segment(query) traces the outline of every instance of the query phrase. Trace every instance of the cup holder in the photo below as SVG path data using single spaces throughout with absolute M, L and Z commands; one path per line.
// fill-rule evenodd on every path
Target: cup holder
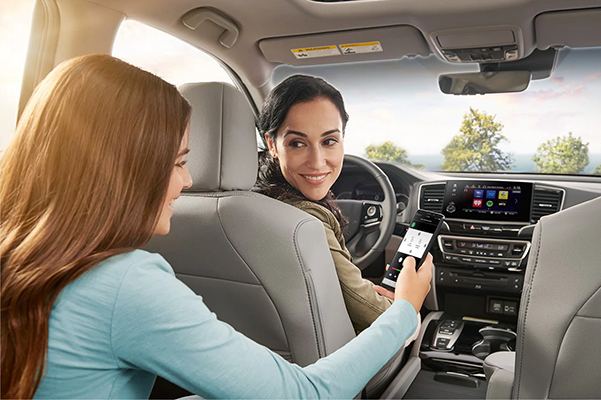
M 514 351 L 517 337 L 516 333 L 511 330 L 497 327 L 488 326 L 480 329 L 479 332 L 483 338 L 472 345 L 472 352 L 477 358 L 484 359 L 490 354 L 500 351 Z

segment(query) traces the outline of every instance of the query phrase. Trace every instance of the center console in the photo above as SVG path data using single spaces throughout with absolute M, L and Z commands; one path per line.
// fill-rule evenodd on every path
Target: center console
M 441 385 L 453 385 L 454 390 L 461 386 L 463 398 L 483 396 L 486 386 L 482 366 L 485 356 L 498 351 L 510 351 L 515 349 L 517 321 L 521 293 L 524 282 L 524 273 L 531 244 L 533 229 L 531 222 L 533 190 L 532 182 L 518 182 L 483 180 L 450 180 L 442 184 L 431 184 L 430 193 L 434 190 L 438 193 L 437 208 L 445 217 L 445 223 L 437 239 L 438 248 L 434 251 L 435 273 L 432 292 L 435 299 L 427 308 L 438 311 L 431 312 L 425 320 L 421 340 L 413 350 L 420 359 L 422 367 L 421 376 L 428 376 L 430 384 Z M 426 204 L 432 199 L 422 193 L 430 184 L 425 184 L 420 187 L 420 208 L 434 209 Z
M 483 180 L 449 180 L 444 185 L 439 206 L 445 218 L 445 223 L 438 237 L 438 248 L 435 253 L 435 282 L 436 308 L 455 316 L 516 323 L 520 296 L 524 280 L 524 272 L 530 247 L 533 228 L 531 221 L 533 186 L 532 182 L 518 182 Z

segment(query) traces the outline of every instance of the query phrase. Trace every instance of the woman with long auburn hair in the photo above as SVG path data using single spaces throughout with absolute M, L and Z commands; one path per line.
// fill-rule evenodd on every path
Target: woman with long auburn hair
M 395 296 L 397 300 L 369 329 L 334 354 L 305 368 L 292 364 L 216 319 L 199 297 L 175 277 L 172 269 L 161 256 L 140 250 L 152 236 L 168 234 L 175 198 L 192 183 L 184 159 L 188 150 L 188 124 L 191 108 L 175 87 L 149 73 L 107 55 L 87 55 L 62 63 L 39 85 L 20 118 L 14 139 L 2 156 L 0 167 L 1 235 L 1 398 L 147 398 L 157 374 L 205 398 L 258 398 L 353 397 L 415 330 L 418 311 L 429 288 L 431 263 L 416 272 L 414 268 L 403 268 Z

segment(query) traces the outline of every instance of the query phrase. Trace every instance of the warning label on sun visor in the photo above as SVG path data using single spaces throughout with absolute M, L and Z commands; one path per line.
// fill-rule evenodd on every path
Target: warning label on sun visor
M 329 56 L 337 56 L 341 55 L 340 51 L 336 45 L 332 45 L 330 46 L 324 46 L 305 48 L 295 49 L 291 49 L 292 52 L 297 59 L 322 57 Z
M 383 49 L 379 41 L 375 41 L 371 42 L 359 43 L 347 44 L 343 44 L 339 46 L 341 50 L 343 55 L 358 54 L 365 53 L 382 52 Z

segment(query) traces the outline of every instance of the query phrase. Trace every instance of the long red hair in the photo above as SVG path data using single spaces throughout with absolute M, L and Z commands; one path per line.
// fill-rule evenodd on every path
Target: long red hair
M 174 86 L 147 72 L 107 55 L 88 55 L 64 62 L 52 71 L 37 88 L 20 118 L 13 140 L 2 156 L 0 171 L 2 178 L 0 185 L 1 219 L 0 246 L 1 278 L 1 398 L 32 398 L 43 376 L 49 333 L 49 317 L 55 299 L 62 289 L 104 259 L 145 245 L 154 231 L 176 157 L 189 120 L 190 106 Z

